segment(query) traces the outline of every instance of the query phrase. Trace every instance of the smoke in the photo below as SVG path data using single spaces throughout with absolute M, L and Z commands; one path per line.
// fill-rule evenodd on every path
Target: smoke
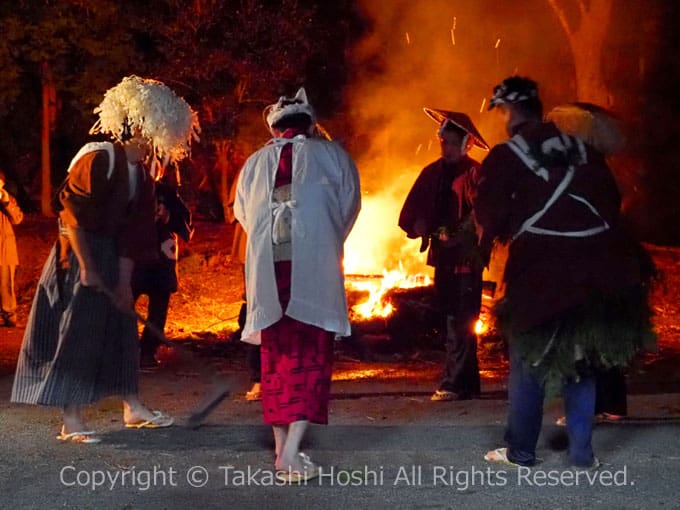
M 355 133 L 365 133 L 367 138 L 354 140 L 353 152 L 357 154 L 363 189 L 363 210 L 346 246 L 346 271 L 354 273 L 379 273 L 383 268 L 392 269 L 402 263 L 409 272 L 429 272 L 424 263 L 425 255 L 418 252 L 419 241 L 408 241 L 397 225 L 400 209 L 409 190 L 421 169 L 441 155 L 436 133 L 437 124 L 423 113 L 423 107 L 467 112 L 488 143 L 493 144 L 504 139 L 503 127 L 493 112 L 487 112 L 487 102 L 494 86 L 507 76 L 519 72 L 528 73 L 513 53 L 515 47 L 525 38 L 516 34 L 529 27 L 521 20 L 526 14 L 517 12 L 511 25 L 491 2 L 436 0 L 417 2 L 402 0 L 379 2 L 364 0 L 361 8 L 372 24 L 370 32 L 352 51 L 354 78 L 348 89 L 347 101 Z M 481 161 L 486 153 L 473 149 L 472 158 Z
M 346 272 L 373 273 L 396 268 L 401 262 L 410 273 L 426 272 L 425 255 L 418 252 L 419 242 L 409 241 L 397 225 L 399 213 L 406 196 L 421 169 L 439 157 L 436 124 L 423 113 L 423 107 L 466 112 L 491 147 L 507 138 L 496 112 L 486 110 L 494 86 L 508 76 L 518 74 L 536 79 L 546 112 L 556 105 L 577 100 L 573 57 L 565 33 L 548 1 L 500 2 L 496 0 L 431 0 L 416 2 L 409 0 L 360 0 L 360 7 L 370 26 L 367 35 L 351 50 L 352 76 L 346 94 L 350 131 L 356 135 L 349 145 L 356 158 L 362 179 L 363 209 L 346 245 Z M 637 117 L 642 77 L 635 74 L 638 64 L 632 44 L 641 58 L 655 49 L 648 35 L 632 29 L 643 15 L 641 6 L 635 10 L 615 10 L 610 25 L 604 71 L 612 67 L 611 60 L 617 63 L 616 73 L 607 72 L 608 85 L 625 119 L 631 120 Z M 643 193 L 637 189 L 639 178 L 617 170 L 617 176 L 624 191 L 633 189 L 639 197 Z M 578 20 L 578 3 L 559 0 L 559 4 L 568 10 L 573 22 Z M 487 153 L 474 149 L 469 156 L 481 162 Z M 637 76 L 628 80 L 620 80 L 623 75 Z

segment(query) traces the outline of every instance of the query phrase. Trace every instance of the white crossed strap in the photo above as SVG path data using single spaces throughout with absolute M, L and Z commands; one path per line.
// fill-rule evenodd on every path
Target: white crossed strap
M 567 172 L 546 203 L 544 207 L 524 221 L 519 229 L 512 238 L 512 242 L 525 232 L 541 235 L 580 238 L 593 236 L 607 230 L 611 227 L 602 217 L 597 209 L 585 198 L 568 192 L 569 197 L 583 204 L 600 220 L 602 224 L 588 229 L 573 231 L 563 231 L 533 227 L 564 193 L 573 179 L 576 169 L 573 164 L 568 167 Z M 535 175 L 548 182 L 550 174 L 547 169 L 541 166 L 531 154 L 529 146 L 522 136 L 518 134 L 505 143 Z M 548 152 L 552 149 L 568 149 L 572 147 L 571 137 L 563 134 L 559 137 L 555 137 L 547 140 L 543 143 L 542 150 Z M 580 139 L 574 139 L 579 150 L 580 158 L 579 165 L 587 162 L 585 146 Z
M 110 142 L 90 142 L 81 147 L 81 148 L 71 161 L 67 170 L 67 173 L 69 173 L 78 160 L 89 153 L 97 151 L 104 151 L 108 152 L 109 162 L 107 173 L 107 181 L 111 178 L 114 168 L 114 145 Z

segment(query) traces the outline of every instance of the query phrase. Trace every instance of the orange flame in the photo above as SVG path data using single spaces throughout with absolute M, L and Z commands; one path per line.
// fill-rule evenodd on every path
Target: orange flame
M 404 270 L 401 262 L 398 269 L 389 271 L 385 270 L 382 271 L 382 278 L 368 279 L 356 279 L 348 276 L 346 285 L 349 289 L 370 292 L 367 300 L 352 307 L 352 311 L 358 319 L 363 320 L 374 318 L 385 318 L 389 316 L 394 312 L 395 308 L 387 297 L 387 292 L 392 289 L 397 288 L 405 289 L 423 286 L 427 286 L 432 284 L 431 278 L 426 275 L 407 275 Z

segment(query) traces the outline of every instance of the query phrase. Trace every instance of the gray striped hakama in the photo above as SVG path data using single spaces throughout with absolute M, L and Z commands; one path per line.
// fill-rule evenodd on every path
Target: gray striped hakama
M 138 386 L 138 334 L 134 317 L 119 311 L 104 294 L 81 284 L 79 265 L 74 252 L 69 255 L 69 268 L 59 269 L 59 244 L 57 243 L 51 252 L 42 272 L 32 306 L 19 357 L 11 398 L 11 402 L 56 406 L 93 403 L 106 396 L 136 394 Z M 114 239 L 87 233 L 87 242 L 99 274 L 109 289 L 114 289 L 118 278 L 118 262 Z

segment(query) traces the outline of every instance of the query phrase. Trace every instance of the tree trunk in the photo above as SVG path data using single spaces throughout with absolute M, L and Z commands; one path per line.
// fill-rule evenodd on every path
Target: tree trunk
M 611 16 L 612 0 L 591 0 L 589 11 L 583 13 L 579 28 L 570 39 L 570 43 L 574 57 L 576 72 L 577 98 L 581 101 L 587 101 L 607 107 L 611 106 L 611 97 L 603 78 L 602 73 L 603 48 Z
M 587 7 L 584 0 L 578 0 L 580 16 L 578 26 L 574 28 L 570 26 L 564 8 L 555 0 L 547 0 L 557 15 L 566 33 L 572 53 L 575 68 L 576 90 L 577 100 L 589 102 L 608 107 L 612 106 L 612 99 L 602 74 L 602 61 L 604 44 L 611 17 L 613 0 L 590 0 Z
M 44 62 L 42 66 L 42 122 L 41 145 L 42 158 L 41 165 L 41 211 L 44 216 L 50 217 L 54 215 L 51 205 L 52 191 L 51 181 L 50 148 L 50 142 L 51 128 L 54 116 L 55 100 L 56 92 L 51 78 L 51 74 L 48 63 Z
M 227 140 L 216 140 L 214 144 L 216 155 L 216 162 L 213 171 L 218 173 L 219 177 L 219 190 L 218 190 L 220 202 L 225 212 L 227 211 L 229 194 L 230 189 L 229 184 L 229 167 L 228 154 L 230 142 Z

